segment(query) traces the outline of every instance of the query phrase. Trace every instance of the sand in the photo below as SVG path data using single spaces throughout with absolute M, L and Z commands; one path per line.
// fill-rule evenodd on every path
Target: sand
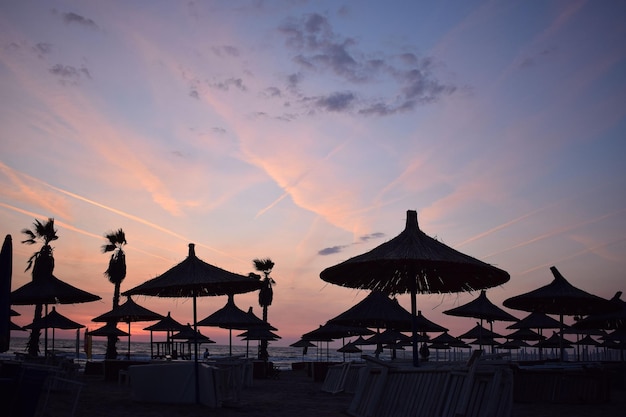
M 134 402 L 130 396 L 130 387 L 112 382 L 107 382 L 96 376 L 80 376 L 85 385 L 81 394 L 75 415 L 79 417 L 97 417 L 101 416 L 130 417 L 193 417 L 200 416 L 233 417 L 239 416 L 316 417 L 346 416 L 353 395 L 344 393 L 330 394 L 321 391 L 321 382 L 315 382 L 302 371 L 283 371 L 278 380 L 254 380 L 254 387 L 247 387 L 243 390 L 241 403 L 236 407 L 225 407 L 214 409 L 199 405 L 181 405 L 151 404 Z M 622 417 L 626 415 L 626 392 L 622 390 L 613 392 L 611 402 L 604 404 L 514 404 L 512 417 Z M 62 414 L 64 404 L 58 403 L 45 415 L 57 417 Z

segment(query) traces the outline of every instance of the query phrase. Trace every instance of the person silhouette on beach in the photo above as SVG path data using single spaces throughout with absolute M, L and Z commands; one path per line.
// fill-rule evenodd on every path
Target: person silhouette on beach
M 208 348 L 205 348 L 204 357 L 205 360 L 209 358 L 210 355 L 209 352 Z

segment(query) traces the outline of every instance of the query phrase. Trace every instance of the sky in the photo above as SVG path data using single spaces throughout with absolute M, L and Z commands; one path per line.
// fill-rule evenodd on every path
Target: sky
M 122 284 L 122 292 L 154 278 L 186 258 L 189 243 L 195 243 L 198 258 L 243 276 L 254 271 L 253 258 L 270 258 L 276 263 L 271 275 L 276 282 L 269 320 L 286 346 L 363 299 L 368 292 L 331 285 L 319 279 L 320 271 L 389 241 L 404 229 L 407 210 L 417 210 L 420 229 L 455 249 L 509 272 L 511 281 L 487 291 L 488 299 L 502 307 L 502 301 L 552 282 L 550 267 L 555 266 L 572 285 L 607 299 L 623 289 L 626 264 L 626 4 L 621 2 L 565 1 L 522 2 L 476 1 L 364 1 L 88 2 L 50 0 L 0 3 L 0 232 L 13 235 L 13 290 L 31 281 L 26 261 L 40 247 L 20 244 L 34 221 L 54 218 L 59 238 L 53 242 L 57 278 L 102 297 L 98 302 L 57 306 L 57 311 L 93 329 L 92 318 L 112 309 L 113 286 L 104 275 L 110 256 L 100 251 L 105 233 L 122 228 L 126 234 L 127 277 Z M 473 300 L 479 293 L 419 294 L 418 307 L 427 318 L 450 329 L 455 337 L 475 326 L 476 319 L 448 317 L 442 312 Z M 184 323 L 192 322 L 192 302 L 188 299 L 136 296 L 136 303 Z M 226 296 L 198 299 L 198 320 L 226 304 Z M 234 296 L 238 307 L 261 314 L 256 292 Z M 209 327 L 199 329 L 218 343 L 227 343 L 228 331 Z M 22 314 L 13 321 L 24 326 L 32 321 L 33 306 L 14 306 Z M 147 322 L 132 323 L 133 340 L 148 340 Z M 400 294 L 400 304 L 410 309 L 409 295 Z M 505 323 L 495 323 L 493 330 L 508 333 Z M 529 313 L 504 309 L 521 319 Z

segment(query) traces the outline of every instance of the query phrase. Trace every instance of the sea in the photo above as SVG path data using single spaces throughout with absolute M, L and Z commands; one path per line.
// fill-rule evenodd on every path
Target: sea
M 292 363 L 306 361 L 322 361 L 339 362 L 360 359 L 362 354 L 374 354 L 374 346 L 370 353 L 366 345 L 361 353 L 344 354 L 336 351 L 337 347 L 328 347 L 326 342 L 320 342 L 317 347 L 309 347 L 305 353 L 303 348 L 274 346 L 270 343 L 268 348 L 269 358 L 279 369 L 291 369 Z M 55 339 L 53 348 L 52 338 L 48 337 L 48 353 L 52 352 L 58 357 L 65 357 L 83 365 L 88 359 L 84 350 L 82 334 L 80 340 L 72 339 Z M 256 341 L 249 344 L 238 345 L 203 344 L 198 346 L 198 353 L 201 359 L 204 351 L 208 347 L 211 358 L 218 358 L 230 356 L 241 356 L 256 359 L 258 346 Z M 151 361 L 152 352 L 156 352 L 156 348 L 151 352 L 151 342 L 130 341 L 130 360 Z M 11 337 L 10 346 L 8 351 L 0 355 L 1 359 L 13 358 L 18 355 L 27 353 L 27 337 Z M 104 360 L 106 349 L 106 338 L 92 338 L 92 356 L 90 360 L 95 361 Z M 121 337 L 116 346 L 120 360 L 127 358 L 128 346 L 127 340 Z M 43 334 L 40 343 L 40 356 L 45 351 Z M 410 353 L 406 351 L 407 359 Z M 386 359 L 383 355 L 380 359 Z

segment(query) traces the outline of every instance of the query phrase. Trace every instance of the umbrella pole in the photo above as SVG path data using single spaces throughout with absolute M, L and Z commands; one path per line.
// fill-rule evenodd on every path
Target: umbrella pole
M 229 329 L 229 356 L 232 356 L 232 329 Z
M 195 381 L 195 400 L 198 405 L 199 402 L 199 379 L 198 372 L 199 374 L 198 357 L 198 347 L 197 324 L 197 298 L 195 290 L 193 293 L 193 310 L 194 332 L 194 371 L 195 377 L 194 375 Z
M 563 362 L 564 358 L 563 336 L 563 330 L 564 332 L 563 323 L 563 314 L 559 314 L 560 320 L 560 330 L 559 345 L 560 357 L 560 361 Z
M 131 342 L 131 338 L 130 323 L 130 319 L 128 322 L 128 334 L 129 332 L 128 339 L 128 349 L 127 356 L 128 360 L 130 360 Z
M 413 367 L 419 367 L 419 358 L 417 326 L 417 299 L 416 282 L 412 279 L 411 298 L 411 304 L 412 326 L 412 339 Z
M 150 330 L 150 338 L 151 354 L 151 361 L 154 357 L 153 348 L 153 332 L 154 331 Z

